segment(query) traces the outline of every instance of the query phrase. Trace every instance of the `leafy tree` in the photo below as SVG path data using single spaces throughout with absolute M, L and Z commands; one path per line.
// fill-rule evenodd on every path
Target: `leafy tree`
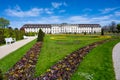
M 40 29 L 38 35 L 37 42 L 45 40 L 44 39 L 45 33 Z
M 14 28 L 14 30 L 20 30 L 18 28 Z
M 0 18 L 0 28 L 4 28 L 8 27 L 9 23 L 10 24 L 9 20 L 2 18 Z
M 0 29 L 0 44 L 3 44 L 4 42 L 4 38 L 5 38 L 4 34 L 3 29 Z
M 117 24 L 117 29 L 119 33 L 120 31 L 120 24 Z

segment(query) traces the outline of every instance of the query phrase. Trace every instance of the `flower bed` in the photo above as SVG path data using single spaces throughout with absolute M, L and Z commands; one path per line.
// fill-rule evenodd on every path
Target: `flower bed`
M 72 74 L 77 68 L 79 64 L 87 53 L 92 49 L 96 47 L 96 46 L 101 44 L 107 41 L 108 40 L 103 40 L 105 41 L 100 41 L 87 46 L 80 49 L 74 52 L 67 56 L 62 60 L 57 63 L 49 69 L 48 69 L 46 73 L 37 78 L 33 79 L 36 80 L 70 80 L 70 78 Z
M 39 55 L 40 49 L 42 45 L 42 42 L 38 42 L 25 54 L 27 55 L 25 55 L 21 58 L 22 59 L 18 61 L 5 75 L 5 79 L 10 80 L 31 80 L 33 78 L 35 65 L 36 65 L 37 59 Z

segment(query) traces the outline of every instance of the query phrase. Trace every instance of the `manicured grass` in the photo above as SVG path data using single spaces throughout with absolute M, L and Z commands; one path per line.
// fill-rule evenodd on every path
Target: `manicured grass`
M 1 59 L 0 60 L 0 68 L 2 71 L 2 73 L 4 73 L 10 69 L 16 62 L 20 60 L 23 55 L 35 44 L 36 40 L 34 40 L 30 42 L 17 50 L 13 52 Z
M 40 76 L 42 74 L 53 65 L 59 61 L 60 60 L 64 58 L 65 56 L 78 49 L 89 44 L 100 40 L 106 39 L 109 37 L 104 37 L 88 35 L 81 35 L 75 34 L 77 35 L 73 34 L 69 35 L 62 34 L 60 35 L 46 35 L 42 48 L 40 54 L 36 67 L 35 77 Z
M 89 54 L 87 54 L 79 66 L 77 70 L 72 76 L 71 80 L 79 80 L 77 79 L 84 80 L 115 80 L 115 76 L 113 67 L 112 58 L 112 50 L 116 43 L 117 44 L 119 41 L 120 43 L 120 39 L 115 40 L 111 41 L 110 41 L 98 46 L 99 47 L 94 48 Z

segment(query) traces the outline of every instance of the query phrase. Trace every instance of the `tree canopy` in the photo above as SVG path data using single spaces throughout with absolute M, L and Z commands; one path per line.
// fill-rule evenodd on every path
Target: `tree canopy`
M 9 23 L 10 24 L 9 20 L 8 20 L 4 18 L 0 18 L 0 28 L 4 28 L 8 27 Z
M 120 23 L 118 24 L 117 25 L 117 30 L 120 31 Z
M 38 35 L 37 42 L 45 40 L 44 39 L 45 33 L 40 29 Z
M 116 28 L 116 24 L 115 21 L 112 21 L 110 25 L 108 26 L 110 26 L 110 30 L 113 32 L 114 32 Z

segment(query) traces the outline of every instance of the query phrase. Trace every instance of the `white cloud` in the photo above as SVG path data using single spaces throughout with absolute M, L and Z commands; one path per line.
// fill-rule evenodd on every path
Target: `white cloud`
M 116 23 L 120 23 L 120 21 L 118 19 L 114 19 L 112 18 L 113 16 L 112 15 L 104 16 L 94 17 L 96 16 L 92 17 L 90 17 L 81 15 L 79 16 L 72 16 L 68 17 L 60 16 L 56 16 L 42 17 L 38 19 L 30 19 L 32 20 L 29 19 L 25 21 L 24 20 L 20 21 L 16 21 L 12 22 L 14 21 L 11 22 L 11 26 L 16 26 L 20 28 L 22 25 L 31 23 L 32 24 L 59 24 L 64 22 L 72 24 L 76 23 L 74 24 L 101 24 L 102 26 L 107 25 L 111 23 L 111 21 L 115 21 Z
M 116 16 L 120 16 L 120 11 L 116 11 L 115 14 Z
M 54 9 L 46 8 L 44 9 L 45 13 L 49 14 L 53 14 L 54 13 L 53 10 Z
M 72 16 L 68 18 L 67 21 L 69 21 L 71 23 L 90 23 L 90 21 L 88 17 L 80 16 Z
M 63 4 L 64 6 L 68 6 L 66 2 L 63 2 Z
M 61 3 L 55 2 L 53 2 L 51 3 L 53 8 L 59 8 L 61 6 L 66 6 L 68 5 L 64 2 L 59 2 Z
M 91 19 L 93 20 L 106 20 L 110 19 L 113 15 L 108 15 L 106 16 L 95 17 Z
M 119 8 L 106 8 L 98 11 L 101 11 L 102 14 L 105 14 L 115 10 Z
M 33 8 L 27 11 L 20 10 L 22 9 L 18 6 L 17 6 L 13 9 L 7 9 L 5 10 L 7 14 L 7 15 L 11 16 L 22 17 L 26 17 L 35 16 L 39 16 L 43 11 L 43 9 L 41 8 Z
M 61 3 L 53 2 L 51 3 L 54 8 L 58 8 L 63 4 Z

